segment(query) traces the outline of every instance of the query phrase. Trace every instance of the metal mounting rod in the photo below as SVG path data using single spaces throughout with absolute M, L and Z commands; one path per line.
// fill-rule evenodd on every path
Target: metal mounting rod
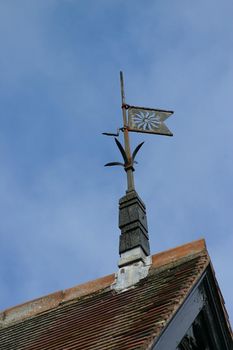
M 128 126 L 126 112 L 126 106 L 125 99 L 124 84 L 123 73 L 124 72 L 120 71 L 121 95 L 122 101 L 122 111 L 123 117 L 124 131 L 123 129 L 124 136 L 124 140 L 125 150 L 127 157 L 130 162 L 130 165 L 132 162 L 132 158 L 131 154 L 129 137 Z M 134 181 L 133 168 L 132 166 L 130 167 L 125 169 L 127 174 L 127 191 L 131 192 L 129 191 L 135 190 Z

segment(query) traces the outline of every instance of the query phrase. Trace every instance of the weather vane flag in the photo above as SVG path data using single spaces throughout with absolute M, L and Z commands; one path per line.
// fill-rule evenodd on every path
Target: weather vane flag
M 165 135 L 169 136 L 173 136 L 170 131 L 164 123 L 164 121 L 174 112 L 170 111 L 167 111 L 155 109 L 140 107 L 130 106 L 126 109 L 128 110 L 128 130 L 131 131 L 146 133 Z
M 110 136 L 114 136 L 118 137 L 121 130 L 124 135 L 124 148 L 116 137 L 115 141 L 120 151 L 123 158 L 124 162 L 113 162 L 105 164 L 105 166 L 114 166 L 118 165 L 123 166 L 127 174 L 127 191 L 129 192 L 135 190 L 133 173 L 134 169 L 134 164 L 136 163 L 135 158 L 139 150 L 144 142 L 140 143 L 131 154 L 129 135 L 129 132 L 134 132 L 154 134 L 169 136 L 174 136 L 165 124 L 164 121 L 173 114 L 173 111 L 133 106 L 126 104 L 125 99 L 123 72 L 120 72 L 121 91 L 122 105 L 123 123 L 123 127 L 119 128 L 116 134 L 112 133 L 102 133 L 105 135 Z

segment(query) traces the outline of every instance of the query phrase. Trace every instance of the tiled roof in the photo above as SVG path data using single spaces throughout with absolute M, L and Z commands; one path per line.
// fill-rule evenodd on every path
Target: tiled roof
M 171 250 L 152 256 L 152 265 L 148 276 L 139 282 L 135 287 L 121 293 L 117 293 L 111 289 L 111 285 L 114 281 L 114 274 L 61 292 L 54 293 L 48 296 L 5 311 L 0 314 L 0 349 L 9 350 L 72 350 L 76 349 L 103 350 L 111 349 L 120 350 L 150 349 L 151 342 L 158 336 L 200 278 L 210 262 L 204 240 L 199 240 Z

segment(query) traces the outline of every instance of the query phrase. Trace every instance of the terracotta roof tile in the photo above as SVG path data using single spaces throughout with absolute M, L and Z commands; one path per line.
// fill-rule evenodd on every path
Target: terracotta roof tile
M 206 250 L 204 241 L 200 240 L 166 252 L 157 254 L 152 259 L 153 263 L 148 276 L 142 280 L 133 288 L 121 293 L 116 293 L 110 287 L 114 280 L 114 274 L 62 292 L 59 292 L 5 311 L 1 314 L 3 327 L 0 331 L 0 340 L 1 348 L 5 350 L 61 350 L 86 349 L 90 350 L 99 349 L 104 350 L 111 349 L 124 350 L 147 349 L 152 339 L 158 336 L 161 331 L 205 270 L 210 261 Z

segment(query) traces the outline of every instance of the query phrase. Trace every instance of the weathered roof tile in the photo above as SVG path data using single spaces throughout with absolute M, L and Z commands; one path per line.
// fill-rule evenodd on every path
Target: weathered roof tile
M 154 255 L 152 259 L 153 263 L 149 275 L 138 283 L 135 287 L 121 293 L 117 293 L 110 288 L 114 280 L 114 274 L 101 279 L 33 301 L 6 311 L 2 315 L 2 328 L 0 332 L 0 340 L 1 348 L 5 350 L 63 350 L 86 349 L 90 350 L 99 349 L 104 350 L 111 349 L 124 350 L 147 349 L 152 339 L 156 338 L 183 301 L 207 267 L 209 260 L 204 241 L 200 240 L 165 252 Z

